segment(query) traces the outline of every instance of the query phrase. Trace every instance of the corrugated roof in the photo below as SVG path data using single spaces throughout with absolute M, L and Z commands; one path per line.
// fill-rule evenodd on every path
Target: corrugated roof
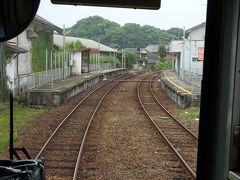
M 186 34 L 196 29 L 207 25 L 206 24 L 205 22 L 202 23 L 197 25 L 191 28 L 186 30 L 185 34 Z
M 105 52 L 117 52 L 116 50 L 112 48 L 97 42 L 92 40 L 83 38 L 75 37 L 65 36 L 65 42 L 69 42 L 80 41 L 82 45 L 86 47 L 87 48 L 94 48 L 98 49 L 99 47 L 100 51 Z M 62 47 L 63 45 L 63 36 L 56 34 L 54 34 L 54 44 L 57 46 Z
M 157 44 L 153 44 L 149 45 L 145 48 L 146 50 L 147 51 L 153 53 L 157 53 L 159 48 L 159 45 Z
M 35 16 L 33 21 L 43 24 L 56 31 L 60 33 L 62 33 L 63 29 L 55 25 L 42 17 L 38 15 Z

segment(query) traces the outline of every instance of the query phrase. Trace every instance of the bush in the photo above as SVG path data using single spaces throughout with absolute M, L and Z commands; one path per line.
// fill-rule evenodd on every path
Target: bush
M 100 56 L 100 63 L 112 63 L 113 65 L 114 61 L 114 57 L 110 56 Z
M 137 55 L 134 53 L 130 52 L 126 52 L 126 59 L 127 57 L 126 62 L 126 66 L 128 70 L 132 70 L 133 69 L 133 65 L 136 64 L 137 59 Z
M 114 65 L 114 57 L 112 56 L 100 56 L 100 63 L 112 63 L 110 64 Z M 116 66 L 117 68 L 121 67 L 121 64 L 118 58 L 116 57 L 115 56 L 115 60 Z
M 162 59 L 158 61 L 154 67 L 156 71 L 157 70 L 160 71 L 166 69 L 171 69 L 172 67 L 172 63 L 164 59 Z

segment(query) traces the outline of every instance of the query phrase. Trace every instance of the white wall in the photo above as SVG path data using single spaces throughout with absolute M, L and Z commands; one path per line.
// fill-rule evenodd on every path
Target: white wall
M 193 58 L 197 58 L 198 56 L 198 48 L 203 47 L 204 47 L 204 41 L 184 41 L 184 47 L 181 54 L 181 63 L 180 67 L 181 71 L 180 74 L 182 78 L 183 70 L 187 70 L 187 71 L 195 73 L 202 74 L 203 62 L 204 61 L 193 61 Z
M 191 31 L 188 37 L 188 40 L 204 40 L 205 36 L 205 26 L 202 26 L 198 28 Z
M 173 53 L 171 52 L 177 53 L 178 52 L 182 52 L 183 46 L 183 41 L 181 40 L 173 40 L 175 41 L 171 41 L 169 48 L 169 52 L 170 52 Z
M 27 38 L 27 32 L 26 30 L 18 36 L 18 46 L 23 48 L 27 50 L 28 50 L 28 52 L 23 54 L 20 54 L 18 57 L 18 71 L 19 75 L 32 73 L 32 69 L 31 54 L 31 46 L 32 48 L 31 40 Z
M 13 84 L 8 83 L 9 89 L 10 87 L 13 91 L 15 86 L 17 86 L 16 81 L 17 75 L 22 75 L 31 73 L 32 72 L 31 63 L 31 42 L 27 37 L 27 32 L 25 29 L 19 36 L 14 38 L 8 41 L 10 42 L 17 46 L 27 50 L 28 51 L 27 53 L 19 54 L 17 58 L 17 56 L 12 58 L 8 64 L 6 64 L 6 73 L 8 77 L 8 80 Z M 17 64 L 17 60 L 18 58 L 18 62 Z M 18 63 L 18 67 L 17 65 Z M 18 74 L 17 73 L 18 71 Z
M 72 74 L 73 75 L 81 75 L 81 66 L 82 58 L 81 60 L 82 56 L 82 53 L 80 52 L 74 52 L 72 57 L 73 59 Z
M 175 64 L 174 68 L 178 74 L 179 73 L 182 78 L 183 78 L 183 74 L 184 70 L 187 71 L 194 73 L 202 74 L 203 62 L 204 61 L 193 61 L 193 58 L 197 58 L 198 56 L 198 48 L 203 47 L 204 49 L 204 41 L 191 41 L 187 40 L 183 41 L 172 41 L 170 45 L 170 52 L 174 53 L 178 53 L 180 55 L 175 57 Z M 179 70 L 179 63 L 178 59 L 180 58 L 180 73 Z

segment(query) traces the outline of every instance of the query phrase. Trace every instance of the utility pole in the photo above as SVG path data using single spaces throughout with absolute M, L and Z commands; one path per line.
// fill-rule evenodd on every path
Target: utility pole
M 69 31 L 65 32 L 66 31 L 65 26 L 64 24 L 63 26 L 63 65 L 62 63 L 63 69 L 63 80 L 65 77 L 64 78 L 65 74 L 64 76 L 65 71 L 64 73 L 65 69 L 65 60 L 66 56 L 65 51 L 65 36 L 69 33 L 71 32 L 71 28 Z
M 122 68 L 124 68 L 124 49 L 122 49 Z
M 114 52 L 114 68 L 116 68 L 116 51 L 115 53 L 116 49 Z
M 183 47 L 182 60 L 182 70 L 183 68 L 182 73 L 181 73 L 181 64 L 180 67 L 180 74 L 183 74 L 182 75 L 182 77 L 180 78 L 183 78 L 184 74 L 185 63 L 184 65 L 185 58 L 185 27 L 184 25 L 183 38 Z
M 99 49 L 98 56 L 98 72 L 99 74 L 100 64 L 100 38 L 98 38 L 98 51 Z
M 2 86 L 2 101 L 5 102 L 5 84 L 6 86 L 5 77 L 5 72 L 4 68 L 5 64 L 4 66 L 3 50 L 3 43 L 0 43 L 0 83 Z
M 63 72 L 62 71 L 63 75 L 63 80 L 64 78 L 65 64 L 65 25 L 63 25 L 63 57 L 62 66 L 63 66 L 62 70 Z
M 3 73 L 3 46 L 1 42 L 0 45 L 0 77 L 2 81 Z

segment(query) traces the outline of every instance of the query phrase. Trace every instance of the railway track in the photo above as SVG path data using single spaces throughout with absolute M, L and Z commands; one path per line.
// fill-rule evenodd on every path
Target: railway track
M 153 80 L 157 75 L 152 74 L 147 76 L 139 82 L 137 89 L 138 99 L 145 113 L 155 128 L 169 146 L 172 152 L 176 155 L 177 159 L 181 162 L 182 167 L 187 171 L 190 178 L 195 179 L 196 177 L 196 170 L 197 150 L 197 146 L 198 140 L 196 136 L 185 127 L 172 115 L 166 110 L 157 98 L 154 93 L 152 88 L 152 84 Z M 176 172 L 178 167 L 177 167 L 174 167 Z
M 77 104 L 73 109 L 64 119 L 56 129 L 41 149 L 35 159 L 43 159 L 45 164 L 46 174 L 47 179 L 77 179 L 78 175 L 79 165 L 85 141 L 90 127 L 95 115 L 99 108 L 102 102 L 108 93 L 121 82 L 109 81 L 96 88 Z M 132 76 L 128 76 L 126 77 L 116 78 L 117 79 L 126 79 Z

